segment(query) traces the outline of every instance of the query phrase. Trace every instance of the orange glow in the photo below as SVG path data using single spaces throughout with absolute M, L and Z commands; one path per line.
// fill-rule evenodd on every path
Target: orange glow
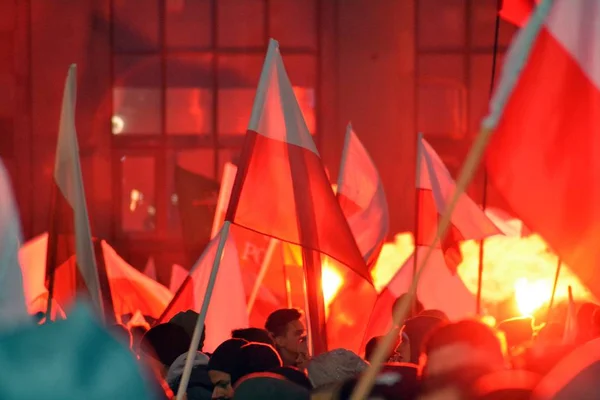
M 533 235 L 525 237 L 499 235 L 486 239 L 484 251 L 484 273 L 482 291 L 482 305 L 491 311 L 497 305 L 514 298 L 519 309 L 514 311 L 524 315 L 530 314 L 549 303 L 558 259 L 539 235 Z M 396 234 L 394 242 L 385 243 L 375 266 L 371 272 L 376 289 L 380 292 L 413 252 L 414 242 L 411 233 Z M 470 292 L 476 295 L 479 263 L 479 243 L 475 241 L 467 241 L 461 244 L 462 262 L 457 269 L 459 275 Z M 556 302 L 565 301 L 568 297 L 568 285 L 572 286 L 577 301 L 597 301 L 568 266 L 563 263 L 555 297 Z M 506 222 L 513 223 L 514 219 Z
M 335 267 L 333 266 L 326 260 L 323 264 L 322 269 L 322 286 L 325 309 L 327 310 L 330 304 L 333 300 L 339 291 L 343 283 L 343 279 L 341 275 Z

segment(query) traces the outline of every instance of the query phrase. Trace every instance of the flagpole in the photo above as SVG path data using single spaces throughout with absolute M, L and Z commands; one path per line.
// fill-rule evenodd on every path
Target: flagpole
M 59 195 L 57 187 L 53 180 L 50 210 L 50 224 L 48 232 L 48 236 L 46 254 L 46 279 L 48 282 L 48 299 L 46 311 L 46 321 L 48 322 L 52 320 L 52 301 L 54 296 L 55 278 L 55 274 L 57 258 L 57 233 L 58 223 L 57 219 L 58 217 L 56 207 L 57 201 L 56 196 Z
M 393 321 L 394 325 L 400 325 L 409 314 L 412 302 L 414 301 L 419 280 L 427 266 L 435 247 L 446 234 L 450 226 L 451 216 L 456 207 L 460 197 L 471 182 L 477 170 L 492 133 L 492 131 L 484 128 L 475 139 L 461 170 L 456 183 L 456 187 L 439 223 L 435 239 L 431 247 L 427 248 L 410 288 L 407 300 L 400 303 L 399 311 Z M 360 378 L 350 398 L 352 400 L 361 400 L 367 397 L 387 356 L 389 351 L 397 339 L 397 332 L 392 328 L 377 345 L 370 365 Z
M 417 144 L 416 153 L 417 157 L 416 161 L 415 178 L 415 196 L 414 217 L 413 240 L 414 245 L 412 274 L 413 280 L 417 277 L 418 258 L 418 247 L 420 231 L 419 227 L 420 225 L 420 192 L 419 188 L 420 180 L 421 159 L 422 155 L 420 149 L 421 149 L 422 133 L 418 133 L 417 138 Z M 416 296 L 412 303 L 410 313 L 414 315 L 417 309 L 417 300 Z
M 559 256 L 558 258 L 555 275 L 553 285 L 553 287 L 549 303 L 547 314 L 546 323 L 550 323 L 550 318 L 554 303 L 557 286 L 560 274 L 562 267 L 562 260 Z
M 254 284 L 252 291 L 248 300 L 247 307 L 247 312 L 249 316 L 252 311 L 261 285 L 262 285 L 265 276 L 271 263 L 274 252 L 279 242 L 276 238 L 270 238 L 265 254 L 261 264 L 259 272 Z
M 203 301 L 196 324 L 190 345 L 177 394 L 176 400 L 182 400 L 186 393 L 196 352 L 198 348 L 203 331 L 206 317 L 221 261 L 226 242 L 229 234 L 229 229 L 232 222 L 226 221 L 223 224 L 210 275 Z
M 497 0 L 497 4 L 495 24 L 493 50 L 492 66 L 491 77 L 489 95 L 491 99 L 494 88 L 497 63 L 497 56 L 499 44 L 500 17 L 500 13 L 502 6 L 502 0 Z M 476 314 L 481 316 L 481 305 L 482 287 L 484 263 L 484 248 L 485 238 L 480 240 L 479 247 L 478 283 L 477 287 L 476 308 Z M 487 197 L 488 175 L 484 165 L 483 172 L 483 185 L 482 208 L 485 213 L 487 206 Z

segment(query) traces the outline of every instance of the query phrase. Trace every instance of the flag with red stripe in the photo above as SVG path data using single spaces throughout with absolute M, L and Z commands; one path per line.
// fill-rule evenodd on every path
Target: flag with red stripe
M 491 181 L 504 197 L 514 213 L 533 231 L 540 234 L 596 296 L 600 296 L 600 276 L 597 272 L 600 261 L 600 160 L 600 71 L 600 0 L 556 0 L 542 2 L 511 45 L 501 79 L 491 102 L 489 114 L 482 124 L 483 130 L 492 134 L 486 157 L 486 165 Z
M 321 255 L 330 256 L 370 282 L 371 277 L 343 213 L 332 190 L 319 154 L 307 127 L 282 61 L 277 42 L 271 39 L 261 75 L 232 193 L 226 219 L 233 223 L 289 243 L 300 245 L 303 249 L 303 263 L 306 276 L 313 344 L 317 354 L 326 350 L 325 315 L 321 284 Z
M 459 275 L 451 273 L 446 266 L 446 261 L 443 251 L 439 249 L 434 249 L 427 266 L 421 275 L 417 289 L 417 296 L 426 309 L 435 309 L 443 311 L 451 319 L 455 320 L 467 317 L 473 314 L 475 310 L 475 297 L 466 287 Z M 362 350 L 371 337 L 383 335 L 392 327 L 392 313 L 393 305 L 397 298 L 409 291 L 413 278 L 415 253 L 399 267 L 396 274 L 381 292 L 378 297 L 370 317 L 363 340 Z M 428 249 L 424 246 L 420 246 L 415 249 L 417 259 L 423 259 Z
M 205 351 L 212 352 L 220 343 L 230 338 L 232 329 L 244 328 L 248 326 L 248 318 L 246 304 L 246 296 L 242 280 L 238 254 L 233 235 L 229 232 L 224 249 L 205 321 L 206 329 Z M 191 309 L 197 311 L 201 309 L 220 238 L 223 233 L 222 229 L 209 243 L 204 252 L 194 265 L 180 288 L 179 292 L 168 306 L 167 312 L 162 315 L 159 322 L 166 322 L 179 312 Z
M 367 151 L 352 128 L 348 123 L 337 186 L 337 194 L 338 200 L 365 261 L 369 267 L 373 267 L 385 240 L 389 227 L 389 210 L 383 186 L 376 167 Z
M 103 306 L 100 285 L 83 184 L 75 122 L 76 84 L 76 66 L 71 64 L 66 81 L 61 112 L 53 180 L 54 188 L 53 206 L 50 211 L 52 220 L 48 243 L 46 271 L 47 278 L 54 280 L 54 298 L 64 307 L 70 303 L 77 292 L 84 292 L 88 294 L 98 311 L 103 314 Z
M 416 229 L 415 246 L 430 246 L 436 234 L 439 222 L 455 190 L 455 183 L 443 162 L 426 140 L 420 134 L 418 139 L 417 166 L 417 199 L 418 225 Z M 462 194 L 451 218 L 451 225 L 446 236 L 440 241 L 439 245 L 444 254 L 447 266 L 453 274 L 462 260 L 459 243 L 465 240 L 479 240 L 492 235 L 500 234 L 501 232 L 476 203 L 466 194 Z

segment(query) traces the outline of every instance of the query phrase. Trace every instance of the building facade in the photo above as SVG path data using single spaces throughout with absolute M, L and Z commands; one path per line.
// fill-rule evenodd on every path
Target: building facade
M 438 151 L 454 173 L 460 165 L 488 104 L 494 51 L 498 58 L 496 75 L 515 28 L 502 22 L 495 47 L 496 0 L 0 0 L 0 153 L 12 175 L 27 239 L 48 230 L 51 183 L 62 89 L 69 64 L 78 63 L 77 128 L 89 210 L 94 236 L 105 238 L 132 264 L 141 268 L 152 255 L 160 273 L 173 263 L 185 263 L 173 176 L 176 164 L 202 175 L 218 179 L 225 162 L 235 159 L 240 148 L 269 37 L 279 40 L 284 61 L 309 126 L 332 178 L 336 178 L 345 126 L 349 119 L 378 166 L 392 212 L 391 234 L 413 230 L 416 135 L 420 130 Z M 476 200 L 481 200 L 481 175 L 469 190 Z

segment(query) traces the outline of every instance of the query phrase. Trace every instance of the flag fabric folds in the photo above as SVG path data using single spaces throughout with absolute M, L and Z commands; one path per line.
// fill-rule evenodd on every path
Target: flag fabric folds
M 426 140 L 420 134 L 418 140 L 417 165 L 417 199 L 418 225 L 416 229 L 415 246 L 430 246 L 436 234 L 439 222 L 455 190 L 455 183 L 443 162 Z M 477 204 L 466 194 L 462 194 L 451 218 L 451 226 L 446 235 L 439 243 L 445 257 L 446 264 L 452 273 L 456 273 L 457 267 L 462 260 L 459 243 L 465 240 L 479 240 L 492 235 L 500 234 L 500 231 Z
M 337 198 L 365 261 L 369 267 L 373 267 L 385 240 L 389 227 L 389 212 L 385 192 L 378 172 L 371 158 L 356 134 L 353 130 L 351 124 L 348 124 L 345 140 L 337 187 Z
M 367 280 L 371 279 L 356 245 L 349 227 L 333 193 L 319 154 L 306 125 L 282 61 L 276 41 L 271 40 L 268 53 L 263 68 L 242 153 L 226 219 L 233 223 L 332 257 L 355 271 Z
M 447 267 L 444 253 L 439 249 L 434 249 L 427 266 L 421 276 L 417 290 L 417 296 L 426 309 L 436 309 L 444 311 L 450 319 L 455 320 L 467 317 L 473 314 L 475 309 L 475 297 L 465 285 L 458 274 L 452 274 Z M 367 341 L 373 337 L 383 335 L 392 327 L 392 308 L 396 298 L 409 291 L 413 279 L 414 253 L 404 263 L 385 288 L 380 292 L 368 322 L 362 345 L 363 350 Z M 428 249 L 424 246 L 416 247 L 417 259 L 423 259 Z
M 65 85 L 59 129 L 53 182 L 55 186 L 54 193 L 53 206 L 50 211 L 52 220 L 48 245 L 46 272 L 48 278 L 54 279 L 54 294 L 59 303 L 65 306 L 72 301 L 76 292 L 82 290 L 87 293 L 98 311 L 103 315 L 103 306 L 97 266 L 94 251 L 84 190 L 75 122 L 76 84 L 76 65 L 70 65 Z M 76 261 L 70 258 L 74 251 L 76 255 Z M 64 263 L 70 259 L 69 264 Z M 59 270 L 60 265 L 64 266 Z
M 200 256 L 211 238 L 211 230 L 213 217 L 215 213 L 217 202 L 217 195 L 219 191 L 219 183 L 213 179 L 205 177 L 183 168 L 180 166 L 175 166 L 175 184 L 178 201 L 178 208 L 184 243 L 188 258 L 189 266 L 193 264 Z
M 30 320 L 25 301 L 23 278 L 19 262 L 19 250 L 22 240 L 22 235 L 18 211 L 14 199 L 10 179 L 2 161 L 0 161 L 0 329 L 9 328 Z
M 246 296 L 242 280 L 238 254 L 233 235 L 229 234 L 226 241 L 205 321 L 206 329 L 205 351 L 212 352 L 220 343 L 230 338 L 232 329 L 244 328 L 248 326 L 248 317 L 246 307 Z M 167 321 L 179 312 L 191 309 L 197 311 L 201 309 L 220 238 L 224 231 L 220 231 L 209 243 L 204 252 L 193 266 L 183 284 L 178 297 L 173 299 L 168 311 L 161 319 L 162 323 Z
M 600 275 L 596 272 L 600 261 L 600 247 L 597 242 L 600 235 L 600 136 L 600 64 L 596 55 L 600 54 L 600 0 L 556 0 L 542 2 L 513 42 L 507 56 L 501 79 L 490 104 L 489 114 L 483 123 L 482 130 L 492 133 L 486 156 L 486 165 L 491 181 L 504 197 L 511 208 L 527 227 L 541 235 L 555 252 L 564 260 L 596 296 L 600 296 Z
M 286 242 L 302 246 L 303 262 L 306 281 L 312 343 L 316 354 L 326 351 L 325 312 L 321 281 L 321 256 L 327 256 L 339 262 L 370 283 L 371 277 L 343 213 L 334 194 L 320 157 L 304 119 L 282 61 L 277 42 L 271 39 L 257 89 L 250 120 L 226 217 L 232 223 Z

